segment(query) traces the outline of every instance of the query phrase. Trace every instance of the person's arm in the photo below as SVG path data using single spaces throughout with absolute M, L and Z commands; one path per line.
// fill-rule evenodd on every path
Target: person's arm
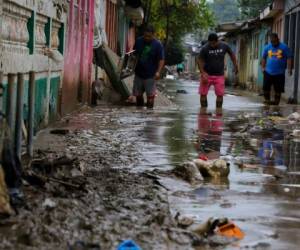
M 232 62 L 234 66 L 234 70 L 235 74 L 238 74 L 239 69 L 238 68 L 237 58 L 236 57 L 234 53 L 233 52 L 229 54 Z
M 165 55 L 163 45 L 162 47 L 161 43 L 158 51 L 158 58 L 159 62 L 158 64 L 158 68 L 155 74 L 155 80 L 161 79 L 160 78 L 161 72 L 165 64 Z
M 208 77 L 208 73 L 206 72 L 204 68 L 205 66 L 205 59 L 204 61 L 205 55 L 204 55 L 205 53 L 203 49 L 200 52 L 200 54 L 197 61 L 197 64 L 202 78 L 206 78 Z
M 160 78 L 161 72 L 165 64 L 165 60 L 163 59 L 159 61 L 159 63 L 157 71 L 155 75 L 155 79 L 158 80 Z
M 267 54 L 267 50 L 265 47 L 264 49 L 261 61 L 261 67 L 263 72 L 264 72 L 266 67 Z
M 228 46 L 227 51 L 234 66 L 234 70 L 235 74 L 238 74 L 238 66 L 237 59 L 234 53 L 231 48 L 227 45 Z

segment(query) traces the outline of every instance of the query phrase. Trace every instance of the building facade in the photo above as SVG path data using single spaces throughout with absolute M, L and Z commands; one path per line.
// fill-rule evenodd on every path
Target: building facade
M 59 95 L 62 84 L 63 70 L 63 61 L 55 62 L 44 54 L 44 48 L 47 47 L 63 55 L 65 46 L 65 33 L 67 21 L 67 17 L 65 13 L 65 6 L 61 5 L 55 5 L 54 1 L 14 0 L 2 0 L 0 6 L 2 14 L 1 19 L 0 61 L 0 71 L 3 75 L 3 84 L 5 89 L 5 93 L 2 102 L 4 112 L 8 107 L 8 103 L 10 103 L 10 110 L 12 117 L 15 117 L 16 108 L 17 84 L 17 74 L 19 73 L 24 78 L 23 95 L 23 101 L 24 119 L 26 123 L 29 106 L 28 103 L 28 92 L 29 72 L 35 72 L 35 81 L 34 120 L 35 128 L 37 129 L 46 125 L 57 117 L 59 106 Z

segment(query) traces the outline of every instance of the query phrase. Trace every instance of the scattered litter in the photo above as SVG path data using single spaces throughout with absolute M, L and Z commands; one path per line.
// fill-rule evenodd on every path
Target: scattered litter
M 206 237 L 214 234 L 217 227 L 228 223 L 228 219 L 226 218 L 209 218 L 205 223 L 192 227 L 191 230 L 195 233 L 201 236 L 205 236 Z
M 199 159 L 206 161 L 208 161 L 208 157 L 205 155 L 201 154 L 200 156 L 199 154 Z
M 190 226 L 194 223 L 194 220 L 191 218 L 183 216 L 180 216 L 180 215 L 179 211 L 175 216 L 175 220 L 177 221 L 177 225 L 182 228 L 186 228 Z
M 141 250 L 141 248 L 132 240 L 127 240 L 123 241 L 118 247 L 117 250 Z
M 51 209 L 56 207 L 57 206 L 56 202 L 55 202 L 49 198 L 46 198 L 42 205 L 43 207 Z
M 216 233 L 222 236 L 228 237 L 231 238 L 235 238 L 239 240 L 243 239 L 245 235 L 243 231 L 237 226 L 231 222 L 228 222 L 227 224 L 219 226 L 217 229 Z
M 284 188 L 284 192 L 288 193 L 289 191 L 290 193 L 290 189 L 288 188 Z
M 187 94 L 187 91 L 185 90 L 177 90 L 176 93 L 183 94 Z
M 295 113 L 290 114 L 288 117 L 289 122 L 292 124 L 296 123 L 296 122 L 300 121 L 300 114 L 297 112 L 293 112 Z
M 215 160 L 211 161 L 207 161 L 199 159 L 195 159 L 194 162 L 198 168 L 200 172 L 203 177 L 228 177 L 228 176 L 230 172 L 230 164 L 224 160 L 222 159 Z
M 192 184 L 194 184 L 200 181 L 203 181 L 203 178 L 194 162 L 187 162 L 183 164 L 176 166 L 173 171 L 175 175 L 187 181 Z

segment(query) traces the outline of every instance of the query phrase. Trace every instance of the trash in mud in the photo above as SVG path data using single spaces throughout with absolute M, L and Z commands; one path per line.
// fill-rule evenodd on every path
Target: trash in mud
M 200 172 L 203 177 L 211 177 L 215 178 L 220 177 L 228 177 L 228 176 L 230 172 L 230 164 L 224 160 L 222 159 L 214 160 L 210 161 L 206 161 L 199 159 L 197 159 L 193 161 L 196 165 Z
M 203 178 L 194 162 L 187 162 L 185 163 L 184 163 L 175 167 L 173 171 L 174 174 L 178 177 L 179 177 L 192 184 L 194 184 L 198 182 L 203 181 Z
M 82 241 L 77 241 L 72 245 L 68 244 L 68 248 L 66 249 L 71 250 L 101 250 L 101 248 L 99 244 L 93 243 L 86 243 Z
M 243 239 L 245 235 L 243 231 L 233 223 L 231 222 L 229 222 L 224 225 L 222 225 L 218 226 L 217 231 L 216 229 L 216 234 L 220 234 L 219 235 L 231 238 L 235 238 L 239 240 L 241 240 Z
M 49 198 L 46 198 L 42 205 L 42 206 L 46 208 L 51 209 L 55 208 L 57 206 L 56 202 L 55 202 Z
M 176 93 L 181 94 L 187 94 L 187 91 L 185 90 L 177 90 Z
M 225 225 L 228 223 L 228 219 L 226 218 L 209 218 L 205 223 L 191 227 L 190 229 L 195 233 L 201 236 L 202 236 L 206 237 L 214 234 L 216 229 L 220 226 Z
M 132 240 L 126 240 L 122 242 L 117 248 L 117 250 L 141 250 L 141 248 Z
M 50 134 L 63 135 L 65 135 L 69 133 L 70 132 L 69 129 L 54 129 L 50 131 Z
M 186 228 L 190 226 L 194 223 L 194 220 L 191 218 L 185 216 L 181 216 L 179 212 L 175 215 L 175 217 L 174 218 L 177 223 L 178 226 L 182 228 Z
M 204 223 L 193 228 L 192 230 L 197 234 L 202 236 L 207 237 L 214 235 L 217 235 L 222 236 L 228 238 L 233 238 L 237 240 L 239 240 L 243 239 L 245 235 L 243 231 L 237 226 L 226 218 L 210 218 L 209 220 Z
M 295 112 L 291 114 L 287 117 L 288 119 L 290 124 L 294 124 L 298 122 L 300 122 L 300 113 L 296 112 Z

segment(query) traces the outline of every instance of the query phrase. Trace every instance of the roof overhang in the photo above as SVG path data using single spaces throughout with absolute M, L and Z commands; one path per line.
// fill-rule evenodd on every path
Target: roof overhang
M 275 0 L 260 13 L 260 20 L 264 20 L 267 19 L 272 18 L 281 13 L 284 11 L 284 1 L 282 0 Z

